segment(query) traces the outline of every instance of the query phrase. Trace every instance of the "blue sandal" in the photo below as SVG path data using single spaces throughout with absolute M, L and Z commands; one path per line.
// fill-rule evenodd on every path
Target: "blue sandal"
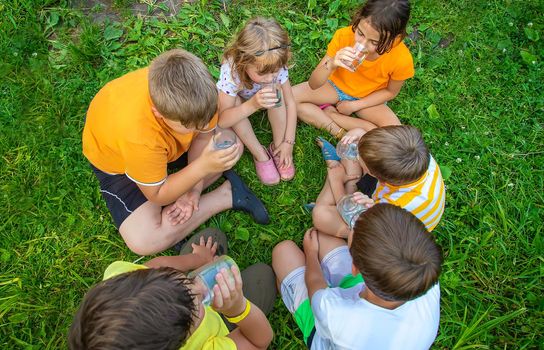
M 339 156 L 337 155 L 336 148 L 329 142 L 322 137 L 320 136 L 316 138 L 316 141 L 320 141 L 322 144 L 321 149 L 324 160 L 326 161 L 330 160 L 339 161 L 341 160 Z
M 303 204 L 303 206 L 304 210 L 308 213 L 312 213 L 313 210 L 316 204 L 317 203 L 313 202 L 311 203 Z

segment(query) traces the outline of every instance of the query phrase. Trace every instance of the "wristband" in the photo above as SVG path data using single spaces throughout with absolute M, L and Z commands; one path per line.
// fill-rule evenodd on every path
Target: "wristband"
M 232 323 L 238 323 L 245 319 L 249 314 L 251 309 L 251 304 L 248 299 L 246 299 L 246 303 L 245 310 L 239 315 L 235 317 L 228 317 L 225 315 L 226 320 Z
M 291 145 L 295 145 L 295 141 L 293 140 L 283 140 L 283 142 Z

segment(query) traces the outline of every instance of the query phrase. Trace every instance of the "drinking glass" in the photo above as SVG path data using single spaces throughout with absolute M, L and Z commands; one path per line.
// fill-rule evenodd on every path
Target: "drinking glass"
M 368 51 L 364 45 L 358 42 L 357 41 L 353 47 L 353 50 L 354 48 L 356 58 L 351 62 L 351 66 L 355 71 L 358 67 L 364 60 L 368 54 Z
M 263 82 L 259 85 L 261 85 L 261 90 L 275 93 L 278 100 L 274 106 L 272 107 L 275 108 L 280 107 L 282 104 L 282 96 L 281 89 L 278 81 L 276 76 L 275 78 L 268 82 Z
M 341 198 L 337 205 L 337 209 L 339 213 L 350 229 L 353 229 L 356 221 L 360 214 L 367 210 L 366 205 L 357 203 L 354 199 L 354 195 L 352 193 L 351 195 L 347 195 Z
M 358 144 L 356 143 L 352 143 L 346 144 L 342 142 L 339 142 L 336 147 L 336 151 L 339 157 L 343 159 L 353 160 L 353 161 L 357 160 L 358 156 Z
M 202 301 L 204 305 L 208 306 L 212 303 L 214 295 L 213 288 L 217 283 L 216 276 L 222 269 L 226 269 L 228 273 L 229 278 L 233 283 L 234 279 L 231 269 L 232 265 L 238 267 L 235 261 L 227 255 L 223 255 L 214 261 L 199 268 L 191 272 L 186 276 L 189 278 L 194 278 L 196 283 L 200 283 L 207 290 Z
M 230 147 L 236 143 L 237 142 L 237 138 L 235 132 L 229 129 L 224 129 L 216 128 L 213 137 L 213 141 L 215 149 L 226 149 Z

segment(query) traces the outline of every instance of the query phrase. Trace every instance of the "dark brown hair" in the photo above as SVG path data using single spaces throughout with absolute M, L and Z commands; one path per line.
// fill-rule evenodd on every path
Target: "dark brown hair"
M 193 300 L 193 295 L 187 285 L 192 282 L 180 272 L 171 268 L 162 268 L 158 269 L 146 269 L 125 273 L 99 283 L 86 294 L 70 328 L 68 340 L 70 349 L 84 350 L 113 349 L 179 349 L 187 338 L 195 317 L 196 307 Z
M 430 154 L 428 149 L 419 130 L 413 126 L 401 125 L 387 126 L 373 129 L 362 136 L 358 144 L 359 157 L 364 162 L 371 174 L 379 180 L 392 185 L 404 185 L 417 180 L 423 176 L 429 167 L 430 159 Z
M 379 40 L 376 48 L 376 52 L 381 55 L 391 50 L 394 42 L 398 38 L 402 39 L 407 36 L 406 28 L 410 15 L 410 4 L 408 0 L 368 0 L 364 6 L 359 9 L 353 17 L 351 22 L 352 30 L 355 32 L 361 20 L 369 19 L 370 24 L 379 34 Z
M 218 95 L 214 80 L 201 59 L 189 52 L 181 49 L 174 49 L 163 53 L 152 61 L 149 68 L 149 90 L 151 99 L 156 109 L 166 118 L 174 121 L 178 121 L 184 126 L 190 128 L 204 128 L 216 113 Z
M 426 229 L 423 223 L 412 214 L 404 209 L 390 204 L 383 203 L 374 205 L 360 216 L 355 224 L 350 251 L 355 266 L 360 271 L 367 286 L 372 292 L 383 299 L 390 301 L 406 301 L 416 298 L 424 293 L 437 283 L 441 270 L 442 257 L 440 248 L 435 242 L 433 237 Z
M 261 17 L 257 17 L 248 21 L 238 34 L 235 39 L 226 49 L 224 55 L 224 60 L 231 63 L 231 71 L 236 73 L 239 77 L 240 81 L 244 88 L 248 89 L 252 87 L 253 83 L 247 72 L 248 65 L 256 65 L 259 74 L 273 73 L 286 66 L 291 57 L 290 42 L 287 32 L 273 19 L 269 19 Z

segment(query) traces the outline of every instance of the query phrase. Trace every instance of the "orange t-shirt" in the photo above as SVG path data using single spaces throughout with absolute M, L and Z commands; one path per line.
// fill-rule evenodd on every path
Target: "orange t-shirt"
M 403 42 L 396 41 L 391 51 L 387 52 L 380 56 L 375 61 L 364 60 L 354 73 L 342 68 L 338 68 L 330 75 L 329 79 L 341 90 L 345 93 L 353 97 L 361 98 L 366 96 L 373 92 L 387 87 L 389 80 L 396 80 L 400 81 L 408 79 L 414 76 L 414 69 L 412 56 L 409 50 Z M 337 30 L 328 46 L 327 52 L 327 56 L 334 58 L 337 51 L 348 46 L 353 47 L 355 43 L 355 35 L 350 26 Z
M 92 165 L 104 172 L 112 174 L 126 174 L 131 180 L 143 185 L 161 185 L 167 177 L 167 163 L 177 159 L 188 150 L 196 133 L 181 134 L 171 129 L 160 119 L 156 118 L 152 112 L 152 102 L 149 94 L 148 79 L 148 68 L 143 68 L 127 74 L 106 84 L 93 99 L 88 110 L 83 135 L 83 152 Z M 211 127 L 217 123 L 217 114 L 210 123 Z

